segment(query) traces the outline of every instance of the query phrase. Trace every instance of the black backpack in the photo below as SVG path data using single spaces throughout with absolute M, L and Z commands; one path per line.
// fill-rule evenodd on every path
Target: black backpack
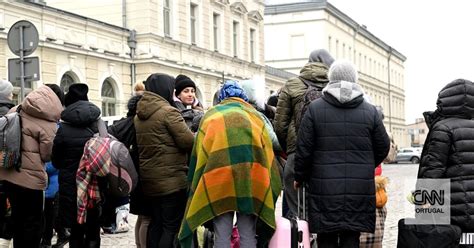
M 297 133 L 299 129 L 303 118 L 305 113 L 308 108 L 310 103 L 315 100 L 319 99 L 323 94 L 322 93 L 322 88 L 312 86 L 312 84 L 305 79 L 301 77 L 298 78 L 307 86 L 307 88 L 303 96 L 301 107 L 296 113 L 295 126 Z

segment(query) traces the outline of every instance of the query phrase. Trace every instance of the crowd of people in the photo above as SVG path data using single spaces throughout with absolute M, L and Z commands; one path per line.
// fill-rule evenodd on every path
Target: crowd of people
M 107 180 L 97 179 L 102 201 L 97 204 L 88 204 L 84 223 L 78 221 L 78 190 L 77 175 L 86 142 L 97 133 L 101 110 L 88 99 L 88 85 L 79 83 L 71 85 L 66 94 L 55 84 L 47 84 L 34 90 L 16 107 L 12 102 L 12 84 L 4 80 L 0 81 L 0 116 L 17 111 L 22 119 L 21 168 L 0 168 L 0 247 L 8 247 L 12 239 L 14 248 L 61 247 L 68 243 L 71 248 L 100 247 L 100 228 L 109 225 L 116 207 L 130 202 L 130 212 L 138 216 L 135 231 L 136 246 L 140 248 L 192 247 L 198 243 L 196 231 L 203 226 L 214 233 L 214 247 L 229 247 L 234 230 L 238 230 L 240 247 L 266 247 L 276 227 L 275 206 L 279 196 L 283 197 L 283 216 L 290 218 L 298 214 L 297 191 L 301 186 L 307 189 L 309 230 L 317 235 L 317 247 L 381 247 L 386 213 L 385 178 L 381 177 L 381 165 L 394 145 L 383 125 L 383 110 L 373 105 L 358 82 L 358 71 L 350 61 L 333 59 L 326 50 L 315 50 L 310 54 L 308 62 L 301 70 L 299 76 L 291 79 L 275 94 L 266 99 L 264 81 L 257 78 L 240 81 L 226 80 L 216 94 L 215 105 L 206 110 L 196 96 L 196 83 L 186 75 L 172 76 L 160 73 L 151 74 L 143 83 L 136 84 L 128 105 L 127 116 L 109 126 L 108 132 L 127 146 L 139 177 L 137 186 L 128 197 L 114 197 L 106 192 Z M 457 177 L 472 158 L 465 148 L 474 138 L 467 132 L 474 127 L 471 120 L 474 107 L 469 101 L 474 94 L 472 81 L 456 80 L 441 91 L 437 111 L 426 114 L 431 131 L 423 151 L 419 178 Z M 472 221 L 465 221 L 468 211 L 459 206 L 452 219 L 468 229 Z M 453 198 L 458 205 L 471 204 L 468 198 Z M 57 244 L 51 245 L 53 232 L 57 233 Z M 317 92 L 307 105 L 310 90 Z M 461 170 L 451 164 L 463 161 Z M 466 192 L 463 186 L 459 186 L 460 191 Z

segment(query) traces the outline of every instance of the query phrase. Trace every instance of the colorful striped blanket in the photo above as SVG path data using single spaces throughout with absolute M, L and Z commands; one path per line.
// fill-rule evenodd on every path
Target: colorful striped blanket
M 201 225 L 217 216 L 230 211 L 256 215 L 263 224 L 257 226 L 263 228 L 262 232 L 273 233 L 275 226 L 275 204 L 281 191 L 281 182 L 278 168 L 274 156 L 271 138 L 263 120 L 255 109 L 251 105 L 239 98 L 230 97 L 209 110 L 202 119 L 195 141 L 190 162 L 188 178 L 190 182 L 190 190 L 185 215 L 180 229 L 179 237 L 182 247 L 191 247 L 192 237 L 193 232 Z

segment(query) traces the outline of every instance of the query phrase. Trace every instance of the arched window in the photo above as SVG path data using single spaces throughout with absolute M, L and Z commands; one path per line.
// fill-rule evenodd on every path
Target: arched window
M 67 93 L 69 89 L 70 86 L 75 83 L 79 83 L 76 80 L 77 77 L 71 72 L 66 72 L 62 77 L 60 83 L 60 88 L 64 91 L 62 92 Z
M 115 91 L 113 87 L 114 83 L 113 79 L 109 78 L 108 78 L 103 82 L 101 91 L 102 103 L 102 116 L 112 116 L 116 115 L 116 101 L 115 97 L 116 97 Z

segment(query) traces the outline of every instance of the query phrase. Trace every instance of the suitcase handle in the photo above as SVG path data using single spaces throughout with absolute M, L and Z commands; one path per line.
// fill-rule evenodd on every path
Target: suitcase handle
M 305 220 L 307 219 L 306 212 L 306 206 L 305 191 L 305 187 L 304 182 L 301 187 L 297 188 L 297 218 L 300 219 Z M 302 208 L 303 216 L 300 215 L 300 188 L 302 188 L 303 194 L 303 199 Z

